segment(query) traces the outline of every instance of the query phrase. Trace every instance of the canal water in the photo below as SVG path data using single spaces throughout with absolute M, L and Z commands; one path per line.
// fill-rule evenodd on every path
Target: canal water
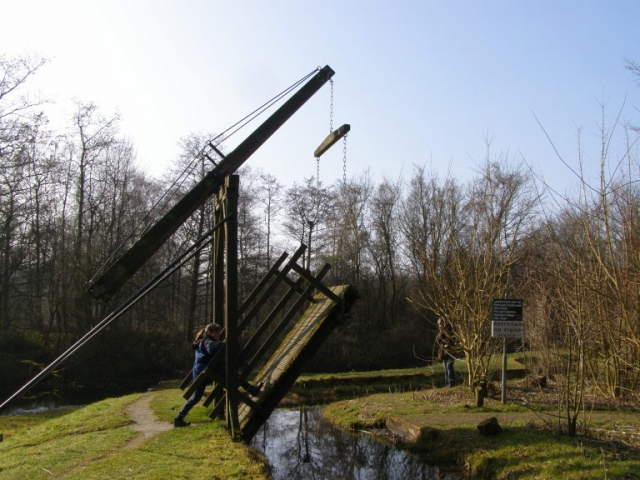
M 319 408 L 276 409 L 252 441 L 251 445 L 265 455 L 272 469 L 271 474 L 275 480 L 319 479 L 342 480 L 356 479 L 361 480 L 456 480 L 460 477 L 425 463 L 418 457 L 402 450 L 392 444 L 381 441 L 366 433 L 349 433 L 335 428 L 322 419 Z

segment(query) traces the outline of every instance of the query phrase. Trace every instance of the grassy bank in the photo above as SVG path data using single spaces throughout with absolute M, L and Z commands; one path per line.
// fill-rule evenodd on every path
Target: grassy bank
M 533 389 L 523 380 L 509 381 L 509 403 L 502 404 L 495 388 L 483 407 L 476 407 L 474 398 L 467 387 L 441 388 L 442 366 L 435 366 L 412 369 L 301 376 L 288 398 L 289 403 L 314 399 L 344 399 L 325 406 L 324 417 L 342 428 L 387 434 L 383 427 L 389 416 L 399 417 L 416 425 L 431 427 L 435 434 L 419 442 L 402 446 L 423 455 L 430 464 L 466 469 L 471 479 L 640 479 L 640 441 L 626 443 L 624 431 L 640 433 L 640 410 L 637 406 L 597 402 L 584 420 L 587 434 L 571 438 L 553 431 L 563 422 L 558 416 L 553 387 Z M 41 414 L 0 417 L 0 433 L 4 433 L 4 442 L 0 443 L 0 478 L 22 479 L 43 478 L 83 479 L 248 478 L 267 479 L 263 460 L 243 444 L 231 442 L 222 422 L 208 419 L 208 409 L 196 407 L 188 417 L 195 425 L 185 429 L 170 429 L 132 448 L 130 443 L 139 434 L 132 429 L 127 410 L 146 393 L 104 400 L 81 408 L 49 411 Z M 173 383 L 154 393 L 150 406 L 160 421 L 169 424 L 182 402 L 181 393 Z M 492 438 L 479 436 L 477 423 L 494 415 L 504 430 Z M 522 376 L 523 365 L 510 358 L 511 377 Z M 464 365 L 457 365 L 457 371 L 462 374 Z
M 131 422 L 126 413 L 128 406 L 139 399 L 141 395 L 130 395 L 124 397 L 104 400 L 81 408 L 52 411 L 42 414 L 20 415 L 0 418 L 0 430 L 4 435 L 4 441 L 0 445 L 0 478 L 23 479 L 53 478 L 74 479 L 151 479 L 184 478 L 209 480 L 213 478 L 236 479 L 266 479 L 263 462 L 246 446 L 231 441 L 221 422 L 213 422 L 208 419 L 206 409 L 196 408 L 190 416 L 191 421 L 200 423 L 187 429 L 172 429 L 153 437 L 136 448 L 128 449 L 127 445 L 139 434 L 129 427 Z M 179 390 L 167 389 L 156 393 L 151 405 L 158 418 L 169 423 L 175 414 L 174 408 L 182 402 Z
M 369 431 L 383 428 L 388 415 L 399 416 L 417 425 L 431 427 L 435 433 L 427 439 L 403 447 L 425 456 L 430 464 L 462 468 L 471 478 L 486 479 L 553 479 L 561 478 L 570 480 L 599 478 L 616 479 L 640 479 L 640 451 L 619 441 L 591 436 L 570 437 L 555 433 L 546 427 L 559 423 L 553 404 L 540 400 L 528 403 L 536 413 L 516 402 L 503 404 L 497 400 L 487 400 L 484 407 L 474 407 L 474 399 L 466 387 L 376 395 L 337 402 L 326 407 L 322 412 L 326 419 L 343 428 Z M 600 410 L 591 414 L 591 428 L 601 430 L 615 431 L 615 425 L 634 425 L 640 427 L 639 411 L 626 409 L 625 411 Z M 490 417 L 496 417 L 503 429 L 501 434 L 490 437 L 482 437 L 477 430 L 478 422 Z
M 336 373 L 332 374 L 312 374 L 300 376 L 288 395 L 283 402 L 284 405 L 311 404 L 324 404 L 346 399 L 366 396 L 377 393 L 397 393 L 442 387 L 444 383 L 444 377 L 442 363 L 438 362 L 434 364 L 412 368 L 380 370 L 376 371 Z M 523 362 L 523 354 L 511 354 L 508 358 L 507 366 L 509 373 L 509 378 L 522 378 L 525 374 L 526 368 Z M 461 384 L 467 373 L 466 363 L 462 361 L 455 361 L 456 377 Z M 501 358 L 494 356 L 493 361 L 494 371 L 501 371 Z

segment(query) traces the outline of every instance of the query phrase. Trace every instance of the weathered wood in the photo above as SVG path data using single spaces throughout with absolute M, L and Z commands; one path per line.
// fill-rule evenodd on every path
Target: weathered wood
M 298 260 L 303 254 L 306 249 L 306 245 L 302 244 L 296 251 L 283 269 L 278 273 L 273 281 L 256 301 L 253 307 L 246 314 L 240 327 L 240 332 L 242 332 L 246 326 L 256 315 L 260 309 L 268 299 L 269 297 L 295 265 Z
M 311 296 L 314 290 L 314 287 L 310 285 L 305 290 L 304 294 L 299 297 L 298 299 L 279 323 L 266 340 L 254 355 L 254 356 L 248 363 L 245 372 L 249 372 L 253 370 L 268 350 L 272 347 L 275 338 L 277 338 L 284 330 L 289 323 Z M 328 272 L 331 267 L 327 264 L 322 268 L 318 274 L 319 279 L 323 278 Z
M 212 308 L 213 318 L 210 320 L 220 324 L 224 323 L 219 320 L 224 318 L 224 295 L 225 275 L 224 252 L 226 233 L 224 228 L 217 232 L 213 242 L 212 267 L 212 288 L 213 310 Z M 215 219 L 224 218 L 222 210 L 217 206 L 214 211 L 214 215 Z
M 243 441 L 248 442 L 252 438 L 289 390 L 299 375 L 304 365 L 317 350 L 333 330 L 344 312 L 348 309 L 355 298 L 355 294 L 349 285 L 332 287 L 332 293 L 344 299 L 345 310 L 338 308 L 334 302 L 322 294 L 318 294 L 313 302 L 294 326 L 275 352 L 264 365 L 258 374 L 257 379 L 264 382 L 263 390 L 256 402 L 260 408 L 259 412 L 252 409 L 245 405 L 241 405 L 239 414 Z
M 186 399 L 191 398 L 190 397 L 197 388 L 199 386 L 204 382 L 209 381 L 215 376 L 213 369 L 215 366 L 222 362 L 225 357 L 226 344 L 215 354 L 207 366 L 198 376 L 184 393 L 183 396 Z M 186 388 L 186 384 L 183 388 L 181 384 L 181 389 Z
M 226 402 L 226 397 L 224 394 L 218 398 L 215 399 L 216 401 L 212 410 L 209 414 L 209 418 L 214 419 L 223 416 Z
M 262 289 L 267 285 L 268 281 L 275 277 L 279 273 L 279 269 L 282 264 L 289 254 L 285 251 L 278 259 L 270 269 L 267 273 L 254 288 L 239 308 L 238 313 L 241 316 L 246 309 L 253 303 L 259 294 Z
M 248 353 L 253 351 L 255 347 L 261 339 L 261 336 L 264 334 L 287 304 L 297 289 L 301 287 L 303 281 L 299 280 L 296 284 L 296 288 L 290 288 L 278 302 L 251 337 L 244 347 L 240 355 L 241 361 L 245 361 Z M 263 343 L 264 346 L 268 346 L 268 341 Z M 281 327 L 276 327 L 276 331 L 280 331 Z M 248 367 L 246 370 L 251 371 Z M 288 323 L 288 319 L 284 321 Z
M 337 304 L 342 304 L 342 299 L 336 295 L 317 278 L 312 275 L 309 271 L 303 268 L 296 264 L 293 267 L 294 271 L 300 275 L 322 293 L 333 301 Z
M 183 380 L 179 386 L 180 389 L 183 390 L 188 387 L 188 386 L 192 380 L 192 376 L 193 370 L 194 369 L 190 370 L 186 377 Z
M 215 399 L 216 403 L 222 399 L 224 395 L 224 386 L 221 384 L 216 382 L 213 386 L 212 390 L 206 397 L 203 403 L 203 407 L 208 407 Z
M 339 140 L 347 134 L 350 130 L 350 124 L 345 124 L 340 127 L 329 134 L 321 144 L 314 152 L 314 157 L 320 157 Z
M 292 287 L 295 292 L 299 294 L 303 294 L 304 290 L 300 285 L 299 283 L 287 277 L 283 277 L 283 282 L 290 287 Z
M 226 372 L 225 378 L 226 382 L 227 408 L 227 427 L 233 439 L 240 435 L 238 415 L 238 379 L 236 374 L 238 370 L 238 357 L 239 347 L 238 336 L 238 220 L 239 175 L 229 175 L 225 181 L 224 192 L 224 199 L 222 206 L 224 216 L 230 218 L 225 227 L 226 241 L 225 250 L 226 254 L 225 315 L 226 345 L 226 360 L 225 364 Z

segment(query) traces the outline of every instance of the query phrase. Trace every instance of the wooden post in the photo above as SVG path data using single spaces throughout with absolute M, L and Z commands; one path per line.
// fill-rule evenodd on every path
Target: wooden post
M 503 404 L 507 402 L 507 339 L 503 337 L 503 345 L 502 368 L 502 375 L 501 396 L 501 401 Z
M 212 298 L 213 303 L 212 310 L 212 322 L 224 327 L 225 276 L 224 249 L 226 235 L 225 234 L 226 229 L 224 228 L 215 232 L 212 246 L 213 250 L 212 257 L 212 289 L 213 287 Z M 214 224 L 219 223 L 224 218 L 223 205 L 223 196 L 219 194 L 214 203 Z M 224 390 L 216 387 L 215 381 L 213 387 L 213 392 L 217 392 L 213 399 L 216 405 L 224 399 Z
M 225 326 L 226 334 L 226 372 L 227 394 L 227 424 L 233 438 L 239 438 L 240 432 L 238 414 L 238 354 L 239 350 L 238 333 L 238 282 L 237 256 L 238 248 L 237 237 L 238 221 L 237 216 L 239 179 L 238 175 L 230 175 L 225 181 L 225 215 L 228 219 L 225 226 L 226 252 Z
M 225 280 L 224 265 L 224 253 L 225 237 L 226 228 L 220 229 L 215 233 L 213 244 L 213 277 L 212 281 L 213 285 L 213 310 L 213 322 L 218 324 L 224 327 L 224 292 L 225 288 L 224 284 Z M 214 224 L 220 222 L 224 217 L 222 207 L 222 198 L 220 195 L 215 203 L 214 220 Z

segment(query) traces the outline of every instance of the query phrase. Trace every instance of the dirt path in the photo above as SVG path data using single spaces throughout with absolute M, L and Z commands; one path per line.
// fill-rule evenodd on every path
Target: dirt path
M 129 406 L 127 410 L 128 417 L 134 422 L 131 426 L 132 429 L 138 432 L 138 435 L 125 446 L 123 450 L 128 450 L 135 449 L 150 438 L 156 435 L 171 429 L 172 424 L 158 421 L 150 407 L 150 403 L 156 394 L 152 393 L 141 398 Z

